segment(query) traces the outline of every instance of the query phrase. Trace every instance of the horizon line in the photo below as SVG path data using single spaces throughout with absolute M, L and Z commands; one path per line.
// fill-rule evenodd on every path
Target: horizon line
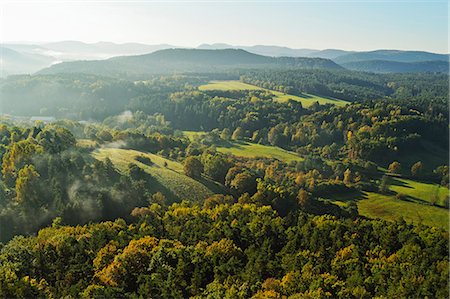
M 192 49 L 196 49 L 203 45 L 207 45 L 211 46 L 216 45 L 227 45 L 231 47 L 226 49 L 234 48 L 263 46 L 270 47 L 278 47 L 285 48 L 293 50 L 309 50 L 314 51 L 337 50 L 353 52 L 371 52 L 380 50 L 393 51 L 415 51 L 432 53 L 437 54 L 450 55 L 450 51 L 446 52 L 437 52 L 426 50 L 416 49 L 394 48 L 383 48 L 361 49 L 357 50 L 353 49 L 335 48 L 331 47 L 325 48 L 297 47 L 293 47 L 284 45 L 270 44 L 235 45 L 230 43 L 224 42 L 214 42 L 210 43 L 206 42 L 201 43 L 195 46 L 178 45 L 170 43 L 150 43 L 135 41 L 120 42 L 114 41 L 110 41 L 100 40 L 93 42 L 89 41 L 75 40 L 68 39 L 66 40 L 42 41 L 0 41 L 0 45 L 14 44 L 19 45 L 36 45 L 41 46 L 47 44 L 54 43 L 73 42 L 77 42 L 89 45 L 94 45 L 100 43 L 109 43 L 117 45 L 132 44 L 138 44 L 142 45 L 151 46 L 165 45 L 174 47 L 179 48 Z

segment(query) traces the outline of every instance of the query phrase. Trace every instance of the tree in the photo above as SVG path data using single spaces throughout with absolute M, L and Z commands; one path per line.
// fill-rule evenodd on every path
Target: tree
M 411 170 L 411 175 L 414 177 L 419 177 L 423 174 L 424 168 L 423 163 L 420 161 L 419 161 L 412 165 Z
M 205 174 L 214 180 L 223 183 L 225 182 L 225 177 L 231 165 L 223 155 L 215 154 L 217 155 L 207 154 L 202 155 L 202 161 L 204 168 Z
M 131 178 L 136 181 L 141 180 L 145 180 L 148 174 L 141 168 L 135 164 L 134 163 L 130 163 L 128 166 L 128 173 L 130 177 Z
M 200 178 L 204 170 L 204 166 L 203 165 L 198 158 L 190 156 L 185 160 L 184 167 L 184 171 L 187 176 L 194 178 Z
M 388 193 L 389 191 L 390 180 L 388 176 L 387 175 L 383 175 L 383 176 L 380 183 L 379 188 L 379 192 L 382 193 Z
M 16 182 L 16 199 L 18 203 L 26 205 L 30 207 L 36 205 L 39 199 L 38 190 L 38 184 L 40 176 L 33 165 L 27 165 L 18 171 L 18 176 Z
M 343 180 L 344 184 L 348 186 L 349 185 L 352 183 L 352 173 L 350 169 L 347 169 L 344 173 L 344 178 Z
M 237 174 L 231 182 L 230 187 L 238 193 L 236 194 L 241 194 L 245 193 L 254 194 L 256 191 L 256 186 L 257 186 L 255 178 L 249 171 L 244 171 L 244 172 Z
M 233 133 L 231 138 L 234 140 L 239 140 L 243 138 L 244 136 L 244 132 L 242 128 L 241 127 L 237 127 Z
M 401 164 L 399 162 L 395 161 L 391 163 L 388 168 L 388 171 L 393 174 L 399 174 L 401 171 Z
M 297 198 L 299 205 L 303 207 L 303 208 L 307 208 L 310 202 L 310 197 L 308 193 L 305 189 L 301 188 L 297 196 Z
M 224 128 L 220 135 L 220 138 L 225 140 L 229 140 L 231 135 L 230 129 L 228 128 Z

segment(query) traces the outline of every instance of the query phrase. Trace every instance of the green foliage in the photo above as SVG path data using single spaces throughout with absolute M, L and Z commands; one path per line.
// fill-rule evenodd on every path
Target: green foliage
M 184 173 L 188 176 L 194 178 L 200 178 L 204 170 L 204 166 L 198 158 L 191 156 L 186 159 L 184 163 Z
M 440 74 L 401 74 L 379 75 L 345 71 L 297 70 L 308 60 L 276 58 L 280 64 L 295 63 L 289 69 L 237 70 L 219 74 L 198 74 L 146 77 L 145 81 L 105 78 L 86 75 L 18 76 L 0 81 L 1 91 L 6 100 L 5 111 L 29 116 L 44 112 L 59 118 L 68 117 L 75 120 L 59 120 L 51 124 L 31 123 L 25 118 L 1 118 L 7 125 L 0 125 L 0 151 L 2 174 L 0 181 L 0 241 L 6 244 L 0 246 L 0 297 L 97 298 L 136 298 L 152 296 L 159 298 L 436 298 L 448 297 L 448 158 L 448 76 Z M 242 74 L 241 82 L 222 80 L 235 79 Z M 202 85 L 218 79 L 223 81 Z
M 421 177 L 423 175 L 424 169 L 423 163 L 420 161 L 418 162 L 417 162 L 411 166 L 411 174 L 412 176 L 418 178 L 416 177 Z
M 347 101 L 337 99 L 327 98 L 315 95 L 309 94 L 304 93 L 300 95 L 294 95 L 286 93 L 284 92 L 289 90 L 278 91 L 266 89 L 261 87 L 249 84 L 239 81 L 230 80 L 228 81 L 213 81 L 205 85 L 198 86 L 201 91 L 207 91 L 222 90 L 226 91 L 233 90 L 263 90 L 268 92 L 272 95 L 272 99 L 279 102 L 285 103 L 291 100 L 299 102 L 305 107 L 309 107 L 316 102 L 322 105 L 327 104 L 332 104 L 342 106 L 348 103 Z
M 390 180 L 391 180 L 389 176 L 385 175 L 383 175 L 380 182 L 379 186 L 379 190 L 378 191 L 385 194 L 389 193 L 390 185 Z
M 401 171 L 401 164 L 399 162 L 395 161 L 391 163 L 388 168 L 389 172 L 395 174 L 399 174 Z
M 185 175 L 182 164 L 176 161 L 170 160 L 155 154 L 148 153 L 127 149 L 103 148 L 94 152 L 93 156 L 97 159 L 104 161 L 109 158 L 117 169 L 125 174 L 130 163 L 135 164 L 148 174 L 153 180 L 150 188 L 152 193 L 158 192 L 162 192 L 169 202 L 180 201 L 187 198 L 197 202 L 203 200 L 217 192 L 223 192 L 221 185 L 217 186 L 207 179 L 201 183 Z M 139 157 L 145 157 L 154 162 L 150 165 L 141 162 L 136 159 Z
M 448 234 L 434 228 L 407 225 L 404 221 L 390 222 L 375 220 L 345 220 L 330 216 L 311 216 L 300 211 L 283 219 L 270 207 L 251 204 L 233 204 L 229 202 L 218 202 L 203 208 L 185 203 L 172 205 L 166 210 L 142 217 L 131 226 L 120 220 L 73 227 L 60 225 L 43 229 L 34 237 L 15 237 L 0 250 L 0 297 L 32 296 L 55 297 L 131 297 L 151 294 L 164 298 L 209 297 L 218 298 L 278 298 L 284 296 L 296 298 L 324 296 L 335 298 L 366 297 L 444 297 L 448 295 Z M 148 229 L 157 223 L 160 229 L 151 233 Z M 375 234 L 378 242 L 367 241 Z

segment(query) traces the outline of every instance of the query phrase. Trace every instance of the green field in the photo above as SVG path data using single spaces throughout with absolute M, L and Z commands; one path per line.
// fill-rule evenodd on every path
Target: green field
M 392 195 L 388 195 L 371 192 L 365 192 L 347 195 L 339 195 L 329 199 L 334 203 L 341 206 L 345 206 L 350 201 L 354 201 L 357 203 L 359 214 L 371 218 L 378 218 L 386 220 L 395 220 L 401 217 L 410 223 L 421 223 L 446 229 L 449 230 L 449 210 L 443 207 L 445 198 L 449 195 L 449 191 L 447 188 L 434 184 L 423 183 L 405 179 L 396 178 L 392 178 L 392 184 L 389 189 L 394 192 Z M 436 194 L 438 199 L 437 204 L 441 206 L 434 206 L 430 204 L 432 197 Z M 403 199 L 399 199 L 394 195 L 400 193 L 407 196 Z
M 392 185 L 390 186 L 390 190 L 399 193 L 407 195 L 409 200 L 420 202 L 424 202 L 431 203 L 434 199 L 437 205 L 444 206 L 444 202 L 449 194 L 449 190 L 446 188 L 437 184 L 432 184 L 419 182 L 406 179 L 396 178 L 392 180 Z
M 209 83 L 205 85 L 200 86 L 199 89 L 204 91 L 213 90 L 264 90 L 264 88 L 249 84 L 240 81 L 234 80 L 227 80 L 225 81 L 212 81 Z
M 94 148 L 98 146 L 98 143 L 95 141 L 88 139 L 77 139 L 76 145 L 79 147 L 84 148 Z
M 133 150 L 110 148 L 104 148 L 94 151 L 93 156 L 98 159 L 103 161 L 107 156 L 120 171 L 125 171 L 130 163 L 134 163 L 153 176 L 159 184 L 155 187 L 160 191 L 168 198 L 172 201 L 179 201 L 185 199 L 192 201 L 200 201 L 214 194 L 223 192 L 222 186 L 212 181 L 203 178 L 198 181 L 183 174 L 183 167 L 180 163 L 166 159 L 160 156 L 149 153 L 145 153 Z M 150 166 L 135 160 L 139 156 L 149 157 L 154 164 Z M 163 166 L 165 161 L 168 167 Z
M 300 96 L 286 94 L 278 91 L 270 90 L 249 84 L 234 80 L 228 80 L 226 81 L 212 81 L 205 85 L 200 86 L 199 89 L 204 91 L 213 90 L 264 90 L 269 92 L 274 95 L 274 100 L 280 102 L 286 102 L 290 99 L 301 102 L 304 107 L 310 107 L 314 102 L 318 102 L 320 104 L 333 104 L 339 106 L 343 106 L 349 103 L 349 102 L 342 100 L 319 96 L 305 93 Z
M 270 146 L 253 143 L 242 141 L 224 141 L 216 145 L 217 151 L 226 154 L 230 154 L 238 157 L 253 158 L 259 157 L 266 158 L 272 158 L 289 163 L 289 162 L 294 161 L 301 161 L 304 159 L 297 154 L 293 152 L 288 151 L 275 146 Z M 200 136 L 206 132 L 188 131 L 183 131 L 183 134 L 191 140 L 194 140 L 196 136 Z
M 292 161 L 300 161 L 304 159 L 302 157 L 293 152 L 287 151 L 275 146 L 269 146 L 258 144 L 241 141 L 232 141 L 234 142 L 229 142 L 221 146 L 217 146 L 217 151 L 224 153 L 229 154 L 240 157 L 253 158 L 259 157 L 268 158 L 272 158 L 280 160 L 288 163 Z
M 376 193 L 367 192 L 365 198 L 358 201 L 357 204 L 359 213 L 364 216 L 371 218 L 379 218 L 387 220 L 394 220 L 403 217 L 405 221 L 416 224 L 421 222 L 427 225 L 439 227 L 448 230 L 449 222 L 449 213 L 447 209 L 418 203 L 405 200 L 401 200 L 397 199 L 393 196 L 388 196 Z

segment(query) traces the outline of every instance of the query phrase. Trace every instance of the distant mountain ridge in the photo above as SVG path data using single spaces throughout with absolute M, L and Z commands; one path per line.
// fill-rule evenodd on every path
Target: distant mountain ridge
M 131 56 L 114 57 L 106 60 L 90 61 L 82 61 L 66 62 L 54 65 L 39 72 L 43 74 L 66 73 L 87 73 L 101 75 L 113 75 L 124 74 L 133 76 L 137 75 L 154 74 L 160 74 L 178 72 L 213 72 L 234 69 L 286 68 L 329 69 L 339 70 L 343 68 L 329 59 L 315 58 L 287 57 L 272 57 L 259 55 L 240 49 L 208 50 L 200 49 L 166 49 L 154 52 L 150 54 Z
M 358 61 L 346 63 L 342 63 L 341 65 L 350 70 L 354 70 L 358 71 L 378 73 L 386 73 L 427 72 L 449 73 L 449 61 L 441 61 L 437 60 L 433 61 L 405 62 L 392 61 L 384 60 L 369 60 L 367 61 Z
M 283 64 L 293 65 L 301 63 L 307 67 L 311 67 L 311 62 L 303 58 L 320 58 L 329 59 L 342 66 L 349 69 L 370 72 L 403 72 L 407 70 L 425 72 L 446 72 L 447 68 L 444 62 L 449 60 L 449 55 L 420 51 L 384 50 L 366 51 L 362 52 L 333 49 L 320 50 L 303 48 L 295 49 L 287 47 L 270 45 L 238 46 L 222 43 L 202 44 L 195 48 L 188 49 L 211 50 L 240 49 L 250 53 L 273 58 L 287 57 L 292 58 L 298 58 L 297 62 L 287 59 L 279 59 L 277 63 L 270 62 L 270 64 Z M 108 42 L 86 43 L 78 41 L 60 41 L 62 42 L 20 44 L 16 43 L 1 45 L 5 52 L 1 62 L 4 76 L 23 73 L 33 73 L 60 62 L 87 60 L 102 60 L 115 57 L 145 55 L 161 50 L 181 48 L 170 44 L 159 44 L 151 45 L 139 43 L 116 43 Z M 316 60 L 314 68 L 323 63 L 322 67 L 338 68 L 328 63 L 325 67 L 325 62 Z M 85 62 L 77 62 L 78 67 L 83 68 L 93 64 Z M 102 68 L 107 68 L 104 63 L 94 62 Z M 173 65 L 166 68 L 172 70 L 176 69 Z M 173 62 L 177 57 L 171 57 Z M 268 62 L 267 57 L 263 64 Z M 255 58 L 246 57 L 251 60 Z M 119 58 L 119 63 L 123 58 Z M 137 65 L 138 70 L 141 65 Z
M 197 47 L 197 49 L 206 49 L 210 50 L 225 49 L 242 49 L 249 52 L 261 55 L 267 56 L 280 57 L 284 56 L 293 57 L 308 57 L 312 53 L 318 51 L 313 49 L 294 49 L 286 47 L 280 46 L 261 45 L 249 46 L 236 46 L 227 44 L 219 43 L 214 44 L 202 44 Z
M 3 76 L 6 76 L 19 73 L 33 73 L 45 67 L 48 67 L 54 60 L 54 58 L 38 54 L 27 53 L 23 53 L 7 48 L 0 46 L 1 59 L 0 60 L 0 66 Z
M 62 42 L 57 42 L 42 44 L 41 46 L 48 49 L 65 53 L 99 54 L 102 54 L 110 56 L 106 58 L 109 58 L 115 56 L 130 55 L 134 55 L 147 54 L 158 50 L 170 48 L 177 48 L 176 46 L 167 44 L 159 44 L 151 45 L 139 43 L 122 43 L 120 44 L 109 42 L 85 43 L 77 41 L 64 41 Z
M 360 52 L 350 53 L 337 57 L 333 60 L 338 63 L 345 63 L 361 61 L 378 60 L 390 61 L 405 62 L 413 62 L 436 61 L 449 61 L 449 55 L 445 54 L 440 54 L 422 51 L 412 51 L 390 50 L 374 50 L 376 51 Z

